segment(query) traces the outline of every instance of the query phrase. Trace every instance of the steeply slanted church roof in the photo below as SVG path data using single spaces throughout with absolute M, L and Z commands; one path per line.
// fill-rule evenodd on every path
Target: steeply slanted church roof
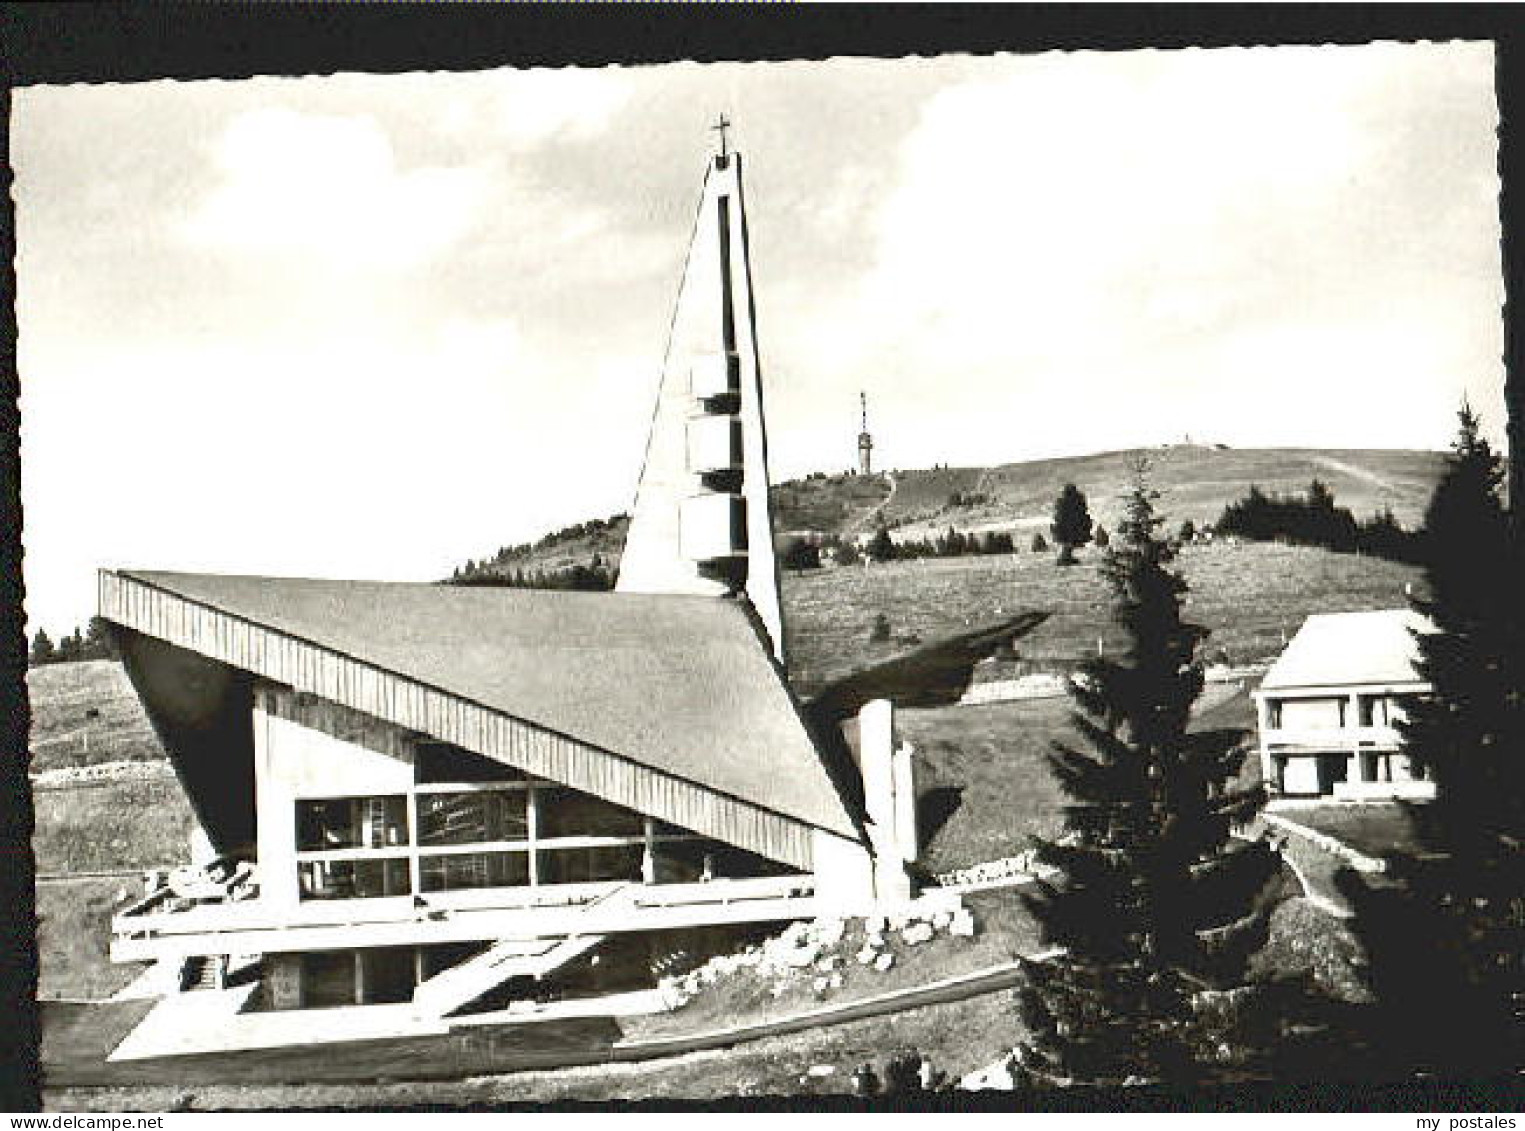
M 1268 672 L 1261 690 L 1351 686 L 1366 684 L 1414 684 L 1421 681 L 1413 666 L 1418 654 L 1413 631 L 1433 631 L 1427 619 L 1409 610 L 1398 609 L 1310 615 Z
M 595 593 L 401 583 L 337 581 L 126 570 L 102 573 L 102 613 L 111 621 L 273 678 L 270 633 L 361 664 L 363 669 L 337 677 L 347 689 L 375 675 L 390 675 L 570 738 L 665 775 L 798 822 L 850 837 L 858 835 L 747 609 L 735 600 L 687 596 Z

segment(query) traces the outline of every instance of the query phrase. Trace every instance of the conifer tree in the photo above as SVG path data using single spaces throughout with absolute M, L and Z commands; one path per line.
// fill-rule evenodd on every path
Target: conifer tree
M 1263 801 L 1262 790 L 1234 781 L 1244 752 L 1238 733 L 1190 734 L 1188 715 L 1204 684 L 1196 653 L 1206 631 L 1181 619 L 1185 579 L 1168 568 L 1173 548 L 1160 536 L 1145 464 L 1141 464 L 1101 569 L 1114 595 L 1114 617 L 1128 640 L 1120 659 L 1092 658 L 1072 683 L 1072 721 L 1081 743 L 1056 743 L 1048 760 L 1066 795 L 1064 835 L 1035 843 L 1038 861 L 1057 871 L 1028 902 L 1048 944 L 1066 950 L 1053 960 L 1026 963 L 1029 979 L 1018 1000 L 1029 1037 L 1018 1053 L 1018 1074 L 1031 1084 L 1198 1080 L 1209 1074 L 1193 1001 L 1203 992 L 1241 984 L 1247 960 L 1263 940 L 1265 921 L 1256 900 L 1277 863 L 1265 843 L 1233 840 L 1230 831 L 1251 818 Z
M 1459 435 L 1426 512 L 1423 539 L 1425 593 L 1411 603 L 1438 631 L 1418 636 L 1418 673 L 1432 686 L 1434 694 L 1411 704 L 1400 728 L 1406 753 L 1426 769 L 1437 785 L 1437 798 L 1429 813 L 1435 830 L 1450 852 L 1490 852 L 1500 836 L 1525 838 L 1525 638 L 1522 634 L 1522 562 L 1499 491 L 1504 475 L 1503 463 L 1480 433 L 1478 417 L 1465 404 L 1459 414 Z
M 1374 1026 L 1392 1068 L 1460 1078 L 1511 1072 L 1525 1064 L 1525 1034 L 1516 1015 L 1525 992 L 1525 557 L 1500 496 L 1503 463 L 1480 432 L 1478 417 L 1464 404 L 1457 440 L 1427 509 L 1421 542 L 1426 593 L 1412 601 L 1434 630 L 1417 634 L 1417 671 L 1433 691 L 1407 704 L 1407 718 L 1397 723 L 1404 751 L 1436 784 L 1435 800 L 1410 809 L 1427 851 L 1421 855 L 1394 853 L 1389 859 L 1385 883 L 1359 883 L 1347 876 L 1347 889 L 1358 912 L 1357 931 L 1366 936 L 1377 1014 Z
M 43 666 L 57 661 L 57 651 L 51 639 L 43 629 L 39 628 L 33 639 L 30 654 L 30 667 Z
M 1066 484 L 1054 504 L 1051 532 L 1055 543 L 1061 547 L 1058 563 L 1067 566 L 1075 561 L 1075 551 L 1092 540 L 1092 520 L 1085 495 L 1073 484 Z

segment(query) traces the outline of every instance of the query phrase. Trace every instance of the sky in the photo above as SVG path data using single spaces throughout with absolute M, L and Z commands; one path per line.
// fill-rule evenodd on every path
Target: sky
M 91 615 L 98 566 L 419 581 L 568 524 L 630 508 L 673 303 L 717 113 L 742 153 L 773 481 L 853 465 L 860 390 L 866 392 L 879 467 L 996 464 L 1191 439 L 1243 446 L 1445 448 L 1465 396 L 1502 447 L 1504 414 L 1495 98 L 1491 44 L 1453 43 L 1016 55 L 79 85 L 20 89 L 13 112 L 27 615 L 56 637 Z

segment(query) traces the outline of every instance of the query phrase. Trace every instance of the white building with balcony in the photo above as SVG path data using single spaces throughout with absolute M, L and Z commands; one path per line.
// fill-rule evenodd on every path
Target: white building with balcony
M 1256 702 L 1263 778 L 1273 797 L 1343 800 L 1418 799 L 1433 797 L 1434 787 L 1402 751 L 1395 723 L 1403 717 L 1403 701 L 1431 690 L 1414 669 L 1418 653 L 1415 634 L 1433 630 L 1428 621 L 1412 611 L 1401 609 L 1310 615 L 1271 668 L 1253 697 Z

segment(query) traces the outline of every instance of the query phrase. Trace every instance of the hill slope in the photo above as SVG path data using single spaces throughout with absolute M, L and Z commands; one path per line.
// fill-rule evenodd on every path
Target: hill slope
M 903 473 L 883 514 L 888 524 L 911 533 L 953 525 L 965 531 L 994 526 L 1047 528 L 1055 497 L 1065 483 L 1074 483 L 1087 495 L 1092 516 L 1108 527 L 1116 526 L 1133 461 L 1143 455 L 1150 461 L 1152 484 L 1162 493 L 1161 508 L 1174 525 L 1189 518 L 1198 526 L 1214 522 L 1227 504 L 1243 496 L 1253 483 L 1269 493 L 1302 492 L 1315 477 L 1330 487 L 1337 501 L 1362 519 L 1388 505 L 1406 528 L 1417 525 L 1443 465 L 1444 453 L 1401 450 L 1227 449 L 1194 445 L 1179 445 L 1160 449 L 1123 451 L 1012 464 L 986 469 L 947 469 Z M 948 506 L 954 492 L 989 498 L 972 506 Z
M 1094 548 L 1082 551 L 1076 567 L 1057 567 L 1052 554 L 1020 554 L 903 561 L 789 573 L 783 577 L 784 620 L 791 682 L 802 695 L 810 695 L 824 683 L 903 650 L 916 640 L 928 641 L 995 621 L 1026 607 L 1050 611 L 1052 617 L 1017 645 L 1020 660 L 982 663 L 976 680 L 1007 679 L 1033 671 L 1068 672 L 1085 656 L 1122 645 L 1110 612 L 1110 599 L 1097 567 L 1100 556 Z M 1408 565 L 1317 548 L 1266 543 L 1217 544 L 1185 546 L 1177 563 L 1191 586 L 1185 613 L 1211 631 L 1202 655 L 1238 666 L 1269 661 L 1311 613 L 1402 607 L 1420 571 Z M 869 640 L 876 615 L 888 620 L 893 638 L 880 644 Z
M 148 761 L 164 759 L 164 753 L 135 692 L 118 661 L 98 660 L 55 664 L 31 669 L 26 674 L 31 712 L 31 772 L 37 773 L 69 767 L 120 761 Z
M 858 535 L 872 530 L 881 521 L 903 538 L 920 538 L 954 527 L 966 533 L 988 530 L 1047 531 L 1054 499 L 1065 483 L 1075 483 L 1086 495 L 1094 519 L 1115 529 L 1133 461 L 1142 456 L 1150 460 L 1152 481 L 1161 494 L 1160 508 L 1173 527 L 1190 518 L 1198 527 L 1216 521 L 1224 507 L 1256 485 L 1271 494 L 1302 492 L 1315 477 L 1331 488 L 1337 502 L 1362 519 L 1388 506 L 1407 529 L 1417 526 L 1443 466 L 1444 453 L 1412 450 L 1231 449 L 1199 445 L 1177 445 L 1008 464 L 989 468 L 933 468 L 870 476 L 818 474 L 774 485 L 771 496 L 780 539 L 802 535 Z M 628 521 L 623 515 L 579 525 L 550 535 L 531 546 L 506 548 L 467 571 L 475 576 L 511 574 L 516 570 L 555 570 L 592 562 L 595 553 L 605 565 L 618 563 Z

